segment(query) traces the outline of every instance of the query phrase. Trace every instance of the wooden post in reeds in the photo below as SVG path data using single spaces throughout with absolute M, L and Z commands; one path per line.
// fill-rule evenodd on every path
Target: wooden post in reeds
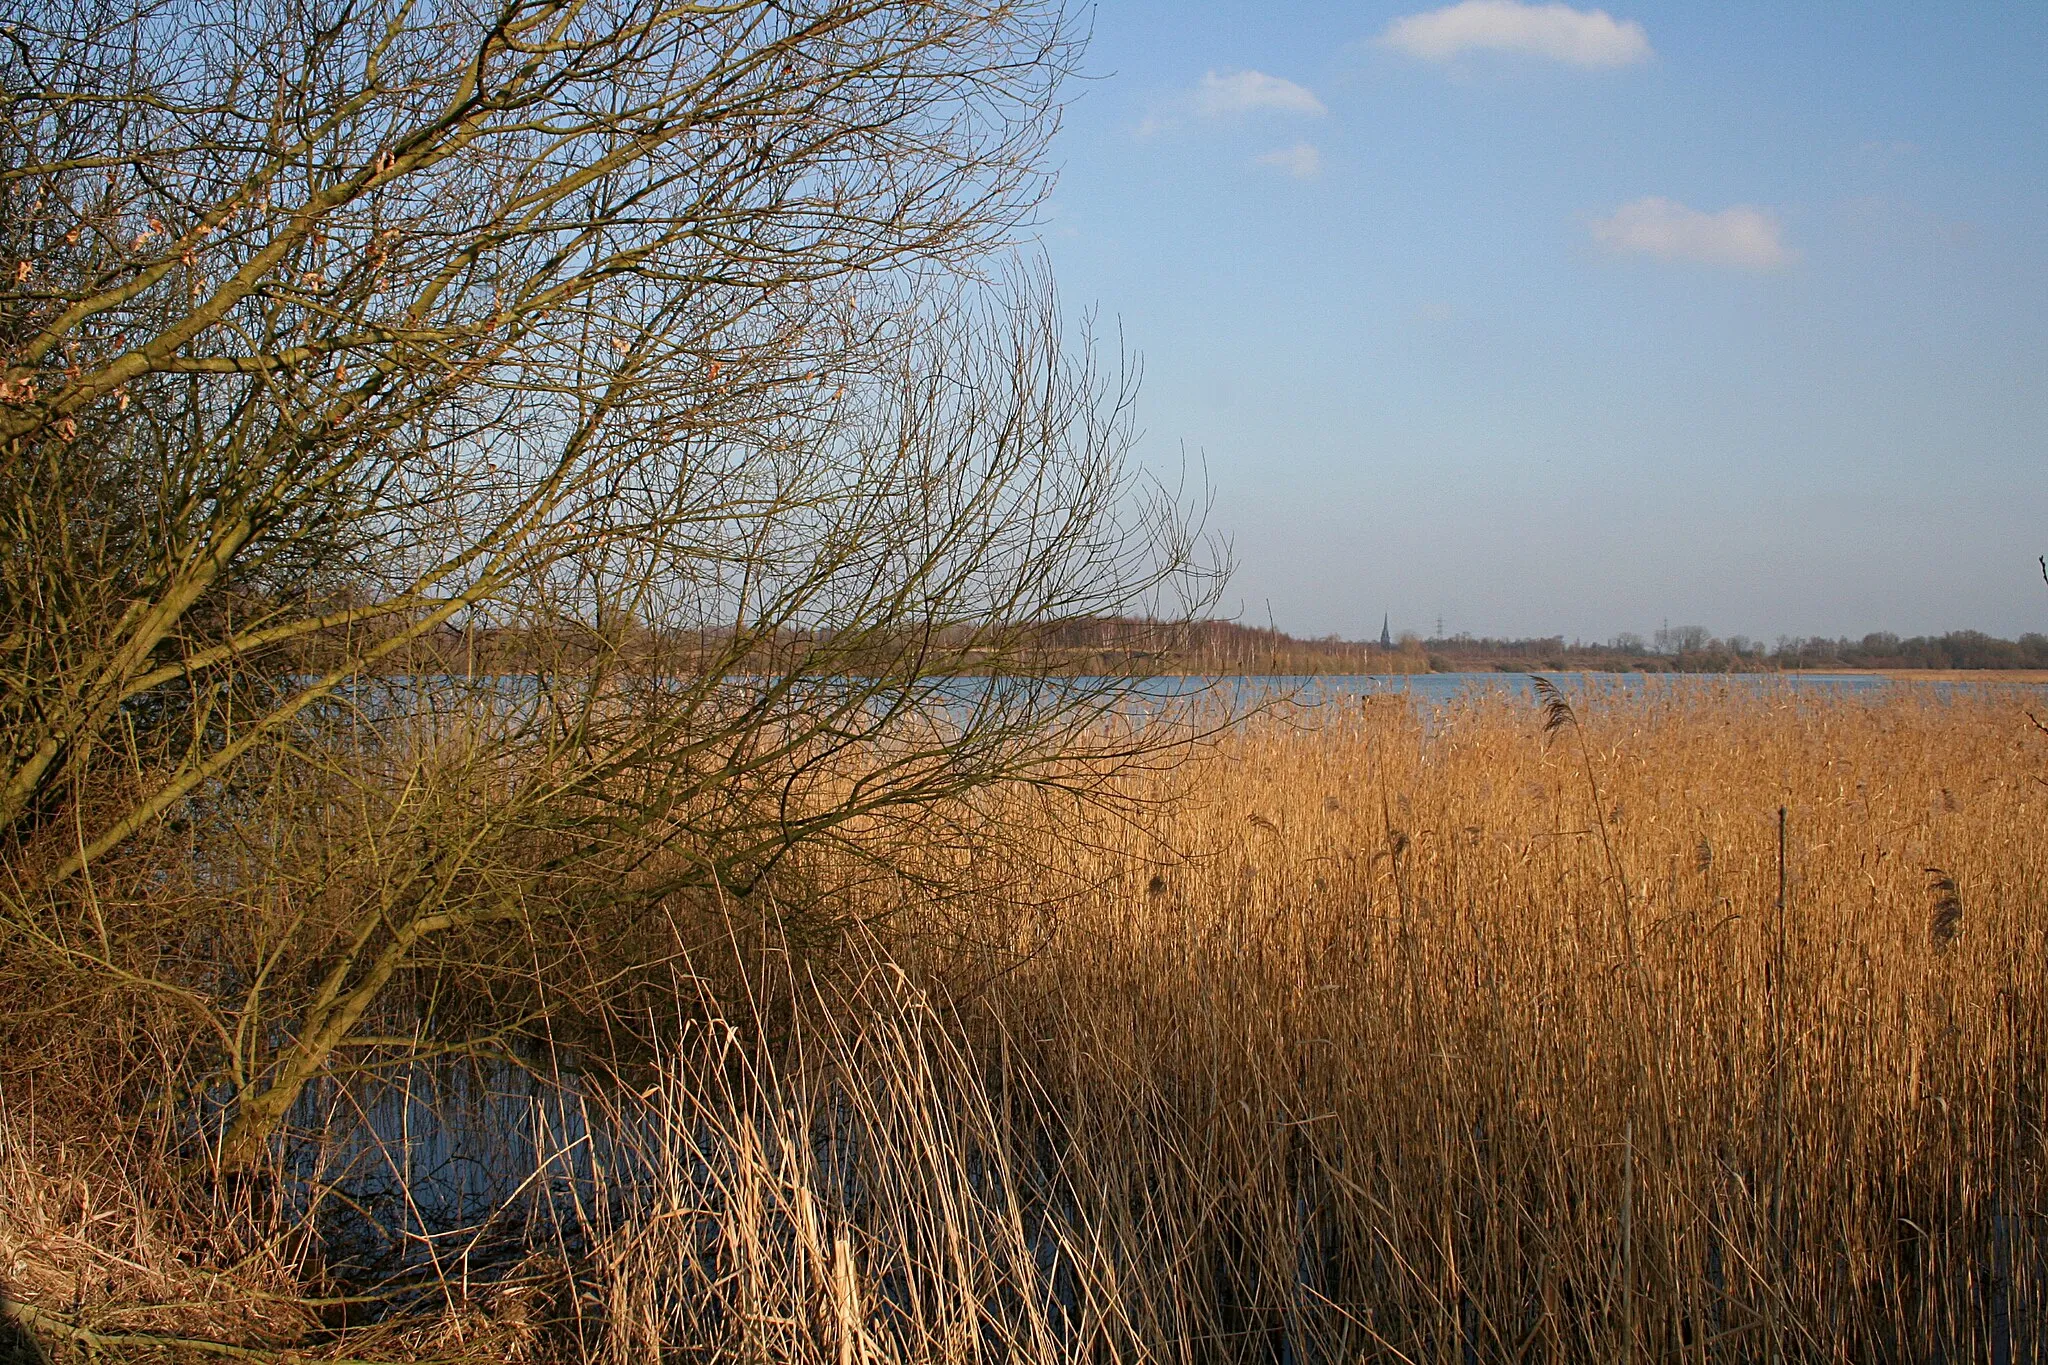
M 1777 1284 L 1767 1286 L 1767 1348 L 1771 1361 L 1782 1360 L 1782 1330 L 1777 1309 L 1785 1294 L 1785 1279 L 1789 1264 L 1788 1248 L 1784 1246 L 1782 1225 L 1785 1170 L 1785 1075 L 1783 1051 L 1783 1003 L 1786 945 L 1787 864 L 1786 855 L 1787 808 L 1778 807 L 1776 839 L 1777 880 L 1775 937 L 1769 977 L 1770 1051 L 1773 1091 L 1771 1133 L 1773 1167 L 1769 1233 L 1776 1255 Z

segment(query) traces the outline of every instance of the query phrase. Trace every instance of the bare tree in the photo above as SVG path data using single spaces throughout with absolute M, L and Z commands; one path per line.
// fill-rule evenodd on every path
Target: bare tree
M 1057 677 L 1037 631 L 1048 621 L 1140 611 L 1206 583 L 1182 506 L 1126 470 L 1131 374 L 1095 367 L 1092 337 L 1071 344 L 1043 277 L 990 263 L 1031 211 L 1075 35 L 1057 6 L 946 0 L 669 4 L 661 0 L 237 0 L 192 4 L 34 0 L 9 21 L 0 136 L 0 443 L 0 726 L 5 953 L 46 973 L 185 1017 L 236 1095 L 225 1160 L 253 1157 L 311 1078 L 389 1040 L 394 983 L 504 1004 L 484 1021 L 502 1035 L 599 935 L 618 962 L 657 959 L 679 893 L 745 894 L 813 849 L 885 861 L 966 793 L 1002 781 L 1076 782 L 1159 740 L 1105 723 L 1123 688 Z

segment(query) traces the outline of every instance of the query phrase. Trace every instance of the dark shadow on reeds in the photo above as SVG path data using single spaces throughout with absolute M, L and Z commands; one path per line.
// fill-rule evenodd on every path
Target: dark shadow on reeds
M 48 1357 L 4 1284 L 0 1282 L 0 1365 L 48 1365 Z

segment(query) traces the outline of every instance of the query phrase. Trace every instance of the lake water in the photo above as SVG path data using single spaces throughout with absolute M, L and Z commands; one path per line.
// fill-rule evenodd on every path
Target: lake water
M 1370 696 L 1405 696 L 1419 703 L 1445 704 L 1473 696 L 1496 695 L 1534 699 L 1533 677 L 1542 677 L 1571 696 L 1634 695 L 1725 690 L 1767 694 L 1880 696 L 1906 689 L 1943 697 L 2014 688 L 2048 694 L 2048 683 L 2009 680 L 1996 671 L 1968 679 L 1898 679 L 1875 673 L 1535 673 L 1472 672 L 1392 675 L 1250 675 L 1238 677 L 1166 677 L 1146 681 L 1139 690 L 1164 698 L 1193 696 L 1212 691 L 1238 705 L 1281 698 L 1312 706 Z

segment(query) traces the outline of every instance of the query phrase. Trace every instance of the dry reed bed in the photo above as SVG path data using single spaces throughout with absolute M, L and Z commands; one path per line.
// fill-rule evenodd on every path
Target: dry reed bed
M 2043 1348 L 2043 924 L 2048 858 L 2039 837 L 2048 749 L 2013 695 L 1896 692 L 1876 701 L 1680 687 L 1637 698 L 1595 694 L 1554 734 L 1527 703 L 1474 701 L 1425 720 L 1387 698 L 1253 721 L 1192 765 L 1137 781 L 1138 814 L 1036 806 L 1008 824 L 1036 853 L 1022 895 L 985 909 L 1017 959 L 990 984 L 951 947 L 915 964 L 924 995 L 883 967 L 738 1067 L 685 1047 L 664 1095 L 667 1171 L 648 1220 L 616 1239 L 609 1335 L 620 1360 L 661 1344 L 782 1360 L 2033 1359 Z M 1781 921 L 1777 811 L 1787 809 Z
M 1482 702 L 1443 714 L 1433 729 L 1398 702 L 1248 728 L 1188 781 L 1188 800 L 1146 833 L 1182 853 L 1165 861 L 1128 835 L 1107 892 L 1088 899 L 1012 990 L 1043 1002 L 1031 1036 L 1097 1082 L 1072 1089 L 1100 1153 L 1167 1154 L 1187 1188 L 1176 1201 L 1174 1237 L 1247 1248 L 1213 1283 L 1219 1325 L 1285 1331 L 1286 1301 L 1326 1300 L 1319 1337 L 1361 1350 L 1377 1339 L 1408 1354 L 1579 1355 L 1622 1348 L 1848 1349 L 1855 1358 L 1992 1346 L 2019 1314 L 2032 1332 L 2040 1279 L 2043 846 L 2043 744 L 2010 700 L 1943 701 L 1920 693 L 1879 703 L 1687 689 L 1594 700 L 1549 737 L 1527 706 Z M 1152 1172 L 1107 1162 L 1105 1196 L 1129 1207 Z M 1780 934 L 1776 811 L 1787 809 L 1787 909 Z M 1959 887 L 1961 923 L 1944 914 L 1940 875 Z
M 1679 686 L 1636 697 L 1595 693 L 1553 732 L 1526 702 L 1475 700 L 1425 717 L 1392 697 L 1256 718 L 1186 765 L 1127 778 L 1121 804 L 1034 798 L 941 823 L 1001 836 L 936 846 L 914 889 L 862 883 L 877 928 L 822 971 L 811 939 L 764 955 L 752 930 L 701 950 L 652 1088 L 583 1095 L 609 1156 L 563 1152 L 529 1181 L 569 1223 L 582 1266 L 523 1287 L 450 1285 L 437 1321 L 332 1339 L 320 1352 L 604 1358 L 856 1362 L 2040 1359 L 2048 1326 L 2044 1223 L 2044 930 L 2048 746 L 2015 694 L 1898 689 L 1875 701 Z M 130 1253 L 123 1221 L 51 1213 L 87 1298 L 115 1255 L 171 1268 L 166 1246 Z M 20 1263 L 34 1220 L 0 1214 L 0 1242 Z M 138 1329 L 172 1322 L 108 1303 L 96 1320 Z M 9 1188 L 35 1193 L 12 1132 Z M 950 862 L 972 894 L 935 895 Z M 1787 810 L 1782 919 L 1777 811 Z

